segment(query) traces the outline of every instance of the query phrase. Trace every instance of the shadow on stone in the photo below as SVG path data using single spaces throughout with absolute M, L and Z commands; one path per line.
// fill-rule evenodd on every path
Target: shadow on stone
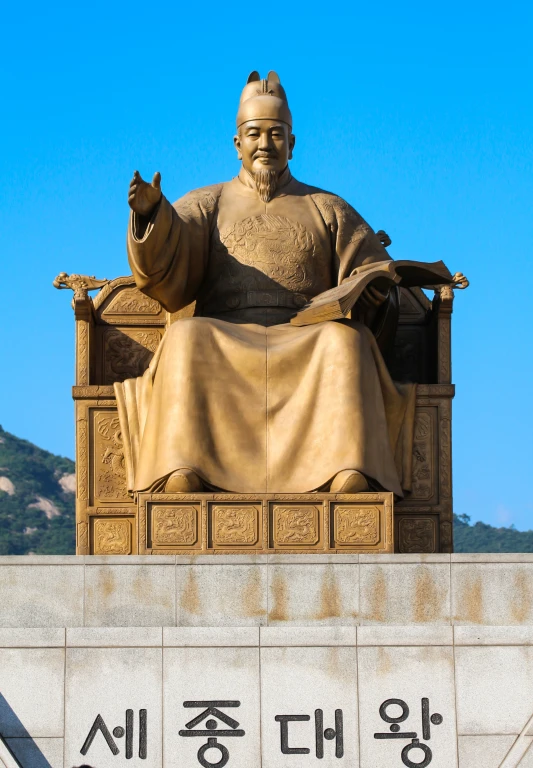
M 0 737 L 12 756 L 15 758 L 16 764 L 23 768 L 31 766 L 33 768 L 52 768 L 51 764 L 43 754 L 3 695 L 0 692 Z M 4 736 L 9 733 L 12 737 Z

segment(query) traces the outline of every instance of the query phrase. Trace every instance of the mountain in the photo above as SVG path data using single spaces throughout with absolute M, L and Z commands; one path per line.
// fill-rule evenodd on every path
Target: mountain
M 0 426 L 0 555 L 49 554 L 74 554 L 75 548 L 75 465 L 72 460 L 54 455 L 5 431 Z M 512 528 L 496 528 L 481 522 L 471 525 L 468 515 L 454 515 L 454 544 L 456 552 L 533 552 L 533 530 L 522 532 Z
M 75 466 L 72 460 L 54 455 L 5 431 L 0 426 L 0 555 L 51 554 L 74 554 L 75 548 Z
M 533 552 L 533 530 L 523 531 L 516 530 L 513 526 L 496 528 L 482 522 L 478 522 L 474 525 L 470 525 L 470 517 L 466 515 L 454 515 L 454 552 L 466 552 L 470 553 L 479 552 L 491 553 L 504 552 Z

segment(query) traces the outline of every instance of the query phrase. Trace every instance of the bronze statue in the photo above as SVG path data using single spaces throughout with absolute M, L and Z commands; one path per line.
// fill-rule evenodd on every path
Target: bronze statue
M 157 490 L 188 492 L 211 488 L 243 493 L 269 492 L 300 493 L 321 489 L 348 493 L 381 488 L 401 496 L 410 488 L 415 385 L 393 383 L 376 339 L 394 319 L 395 292 L 368 286 L 348 319 L 297 327 L 288 322 L 313 297 L 341 283 L 362 266 L 390 258 L 383 244 L 390 242 L 384 232 L 376 233 L 349 204 L 336 195 L 294 180 L 288 167 L 295 145 L 291 115 L 283 86 L 273 71 L 264 80 L 253 71 L 241 95 L 234 141 L 242 168 L 232 181 L 191 191 L 172 206 L 162 194 L 160 173 L 148 184 L 136 170 L 129 188 L 130 220 L 127 237 L 129 261 L 138 287 L 173 313 L 196 300 L 195 316 L 172 323 L 144 376 L 115 384 L 130 491 Z

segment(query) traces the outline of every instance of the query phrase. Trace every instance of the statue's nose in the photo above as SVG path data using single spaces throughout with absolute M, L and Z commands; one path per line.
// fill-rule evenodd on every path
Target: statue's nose
M 271 149 L 271 145 L 272 145 L 271 139 L 269 135 L 265 133 L 260 136 L 259 147 L 260 150 L 264 150 L 267 151 Z

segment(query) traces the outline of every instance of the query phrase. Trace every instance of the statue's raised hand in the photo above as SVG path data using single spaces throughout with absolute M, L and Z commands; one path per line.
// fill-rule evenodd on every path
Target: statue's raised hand
M 151 184 L 143 180 L 138 171 L 135 171 L 131 182 L 129 188 L 128 202 L 131 209 L 136 213 L 143 216 L 150 216 L 159 202 L 162 194 L 160 185 L 161 179 L 161 175 L 158 171 L 154 175 Z

